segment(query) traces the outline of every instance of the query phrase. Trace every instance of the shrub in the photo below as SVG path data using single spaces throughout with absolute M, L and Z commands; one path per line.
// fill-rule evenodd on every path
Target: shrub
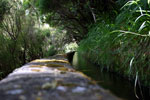
M 93 25 L 88 34 L 87 38 L 82 41 L 81 40 L 80 46 L 78 50 L 79 52 L 83 52 L 87 54 L 87 57 L 91 59 L 95 63 L 100 64 L 102 69 L 105 68 L 110 69 L 108 70 L 114 71 L 121 74 L 126 77 L 133 78 L 138 77 L 139 79 L 144 85 L 149 86 L 150 84 L 150 66 L 149 68 L 150 63 L 149 58 L 150 60 L 150 51 L 149 53 L 150 47 L 150 26 L 150 16 L 148 4 L 142 1 L 147 1 L 145 0 L 134 0 L 126 3 L 121 9 L 121 13 L 117 16 L 115 21 L 110 21 L 106 18 L 102 18 L 99 22 L 94 25 Z

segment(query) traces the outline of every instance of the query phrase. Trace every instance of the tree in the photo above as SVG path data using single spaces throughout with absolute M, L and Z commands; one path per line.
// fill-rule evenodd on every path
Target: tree
M 3 20 L 1 21 L 0 28 L 0 72 L 2 72 L 6 75 L 17 67 L 19 67 L 24 64 L 34 59 L 40 58 L 44 56 L 43 52 L 45 49 L 46 48 L 42 48 L 46 46 L 44 39 L 45 41 L 46 36 L 39 27 L 39 21 L 35 12 L 34 9 L 28 8 L 27 10 L 20 1 L 21 0 L 13 0 L 8 2 L 11 7 L 9 11 L 9 13 L 7 13 L 3 16 Z M 1 79 L 1 75 L 0 73 L 0 77 Z
M 57 26 L 62 27 L 67 30 L 67 34 L 73 39 L 71 40 L 75 39 L 78 42 L 85 37 L 88 31 L 88 27 L 91 23 L 92 24 L 97 21 L 97 19 L 98 15 L 102 14 L 104 12 L 108 12 L 112 11 L 113 8 L 114 10 L 114 5 L 115 5 L 114 1 L 110 0 L 37 0 L 33 0 L 36 4 L 36 5 L 39 9 L 41 13 L 42 17 L 41 19 L 42 19 L 44 23 L 48 23 L 52 26 L 59 27 Z
M 3 19 L 5 14 L 9 12 L 10 6 L 7 0 L 0 0 L 0 24 Z

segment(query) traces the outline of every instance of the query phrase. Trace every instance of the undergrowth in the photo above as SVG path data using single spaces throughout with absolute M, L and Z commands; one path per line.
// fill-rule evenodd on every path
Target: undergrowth
M 150 86 L 150 33 L 150 9 L 149 5 L 150 2 L 147 2 L 147 0 L 133 0 L 128 2 L 122 7 L 120 12 L 114 20 L 109 20 L 109 19 L 105 17 L 101 17 L 99 21 L 89 29 L 89 32 L 86 38 L 80 42 L 80 45 L 78 49 L 79 52 L 85 54 L 94 63 L 101 65 L 101 69 L 105 68 L 112 71 L 116 72 L 122 75 L 131 79 L 139 78 L 138 79 L 142 84 L 146 86 Z

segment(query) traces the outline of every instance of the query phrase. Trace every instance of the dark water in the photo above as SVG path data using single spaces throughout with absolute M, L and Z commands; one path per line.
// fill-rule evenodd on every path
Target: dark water
M 77 64 L 74 66 L 79 66 L 76 68 L 83 72 L 87 75 L 89 76 L 93 79 L 97 81 L 99 85 L 103 87 L 105 89 L 110 91 L 115 95 L 118 97 L 122 98 L 124 100 L 150 100 L 149 96 L 148 96 L 143 99 L 137 99 L 134 92 L 134 84 L 130 82 L 125 79 L 120 77 L 113 73 L 111 73 L 105 70 L 102 71 L 100 68 L 100 66 L 97 66 L 93 64 L 84 58 L 82 57 L 77 56 L 79 57 L 74 57 L 74 62 Z M 140 92 L 137 92 L 137 94 L 140 94 Z M 147 91 L 146 92 L 147 94 Z

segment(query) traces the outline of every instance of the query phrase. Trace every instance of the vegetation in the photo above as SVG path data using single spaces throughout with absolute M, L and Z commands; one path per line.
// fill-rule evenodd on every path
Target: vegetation
M 10 6 L 8 6 L 8 0 L 0 0 L 0 23 L 3 19 L 5 14 L 9 12 Z
M 53 55 L 57 53 L 61 53 L 73 51 L 77 49 L 79 53 L 84 55 L 88 58 L 93 62 L 100 65 L 102 69 L 107 69 L 122 75 L 131 79 L 135 79 L 135 82 L 140 82 L 146 86 L 150 86 L 150 51 L 149 53 L 150 45 L 150 4 L 150 0 L 0 0 L 0 66 L 0 78 L 5 75 L 9 73 L 14 69 L 27 62 L 37 58 L 46 57 Z M 47 28 L 44 26 L 51 26 Z
M 42 23 L 39 23 L 34 7 L 29 7 L 27 8 L 20 0 L 10 1 L 2 0 L 0 3 L 0 4 L 5 6 L 0 6 L 1 7 L 3 7 L 0 10 L 3 10 L 3 12 L 0 12 L 1 17 L 0 28 L 0 74 L 0 78 L 4 77 L 5 76 L 9 73 L 16 68 L 21 66 L 29 61 L 45 56 L 49 56 L 54 54 L 55 53 L 52 47 L 49 43 L 50 41 L 51 43 L 50 39 L 48 39 L 50 32 L 50 30 L 48 29 L 42 29 L 42 26 L 39 25 Z M 49 50 L 53 50 L 53 53 L 48 54 L 47 51 L 51 51 Z M 10 9 L 5 9 L 8 8 Z
M 114 5 L 115 5 L 113 0 L 75 0 L 37 0 L 35 3 L 35 4 L 38 8 L 39 9 L 41 14 L 45 16 L 43 16 L 41 17 L 42 21 L 48 23 L 52 26 L 59 27 L 61 27 L 67 31 L 67 34 L 71 40 L 75 40 L 77 42 L 84 38 L 88 31 L 88 26 L 93 23 L 96 22 L 98 13 L 99 14 L 101 14 L 105 11 L 110 12 L 113 8 L 114 10 Z
M 121 9 L 121 12 L 118 14 L 114 20 L 111 20 L 106 17 L 102 18 L 95 24 L 91 27 L 88 33 L 87 38 L 81 41 L 80 46 L 78 50 L 80 52 L 87 55 L 88 53 L 88 58 L 89 58 L 95 63 L 100 64 L 102 69 L 105 68 L 118 73 L 122 75 L 131 79 L 135 79 L 137 77 L 138 81 L 147 86 L 150 86 L 150 72 L 149 68 L 150 63 L 149 59 L 150 59 L 149 47 L 150 41 L 149 43 L 150 35 L 150 15 L 149 11 L 150 7 L 148 6 L 149 2 L 146 1 L 148 0 L 135 0 L 127 2 Z

